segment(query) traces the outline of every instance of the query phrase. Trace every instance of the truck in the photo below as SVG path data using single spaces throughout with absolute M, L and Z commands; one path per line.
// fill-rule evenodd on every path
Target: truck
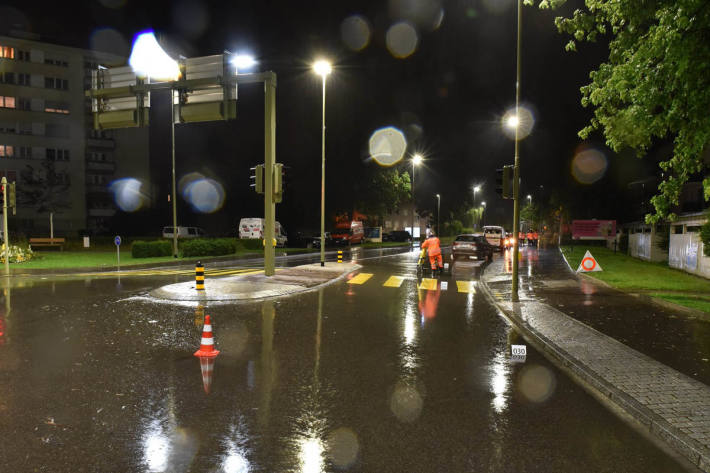
M 346 215 L 336 216 L 335 225 L 330 234 L 335 243 L 341 245 L 345 244 L 349 245 L 363 243 L 365 236 L 364 226 L 362 220 L 351 219 Z
M 240 239 L 264 239 L 264 218 L 241 218 L 238 228 L 238 235 Z M 285 247 L 288 241 L 287 235 L 285 230 L 278 221 L 275 221 L 274 236 L 276 240 L 276 247 Z

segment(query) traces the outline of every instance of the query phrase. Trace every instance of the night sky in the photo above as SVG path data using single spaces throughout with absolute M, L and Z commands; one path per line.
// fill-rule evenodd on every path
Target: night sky
M 408 154 L 423 152 L 426 166 L 418 168 L 415 183 L 418 206 L 432 211 L 436 205 L 435 193 L 441 193 L 442 215 L 472 199 L 472 185 L 483 185 L 476 199 L 488 202 L 486 221 L 512 226 L 512 201 L 503 201 L 495 192 L 495 169 L 514 162 L 514 142 L 502 132 L 501 117 L 514 104 L 516 9 L 514 0 L 269 1 L 233 2 L 103 0 L 88 2 L 43 2 L 41 11 L 27 2 L 6 2 L 0 15 L 4 31 L 10 22 L 41 35 L 45 41 L 128 54 L 133 34 L 151 27 L 171 52 L 191 57 L 230 51 L 251 53 L 259 59 L 258 70 L 272 70 L 278 74 L 277 111 L 277 161 L 288 165 L 286 202 L 277 206 L 277 218 L 290 229 L 316 228 L 319 217 L 321 82 L 309 69 L 315 58 L 330 57 L 336 68 L 328 80 L 326 122 L 327 211 L 350 210 L 374 165 L 368 158 L 368 139 L 375 129 L 393 125 L 407 134 Z M 532 194 L 534 199 L 547 200 L 554 194 L 571 207 L 575 218 L 631 218 L 619 202 L 624 199 L 628 182 L 650 175 L 650 166 L 630 155 L 618 156 L 604 147 L 601 135 L 583 143 L 576 133 L 589 121 L 592 111 L 581 107 L 579 89 L 608 53 L 604 42 L 579 45 L 577 53 L 563 51 L 568 38 L 556 32 L 554 16 L 570 14 L 582 1 L 572 1 L 555 13 L 525 6 L 523 13 L 522 103 L 532 111 L 535 121 L 531 135 L 520 143 L 522 195 Z M 197 171 L 223 182 L 227 196 L 224 209 L 212 215 L 199 215 L 181 206 L 180 220 L 218 233 L 232 230 L 239 218 L 263 213 L 261 197 L 249 192 L 249 167 L 263 160 L 263 92 L 260 86 L 240 86 L 236 122 L 177 126 L 178 175 Z M 609 167 L 594 183 L 582 184 L 572 177 L 571 163 L 575 153 L 586 148 L 600 151 L 608 158 Z M 158 169 L 170 160 L 168 107 L 155 107 L 151 130 L 151 158 Z M 395 58 L 387 48 L 387 29 L 404 18 L 417 28 L 417 51 L 405 58 Z M 354 14 L 366 19 L 371 30 L 367 47 L 354 51 L 342 36 L 342 23 Z M 155 202 L 153 210 L 169 217 L 162 209 L 168 202 Z M 169 173 L 156 178 L 159 186 L 168 185 Z

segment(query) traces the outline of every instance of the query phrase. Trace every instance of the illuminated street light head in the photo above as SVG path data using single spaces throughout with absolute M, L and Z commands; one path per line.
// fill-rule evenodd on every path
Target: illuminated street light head
M 436 194 L 436 197 L 439 198 L 440 198 L 440 194 Z
M 481 188 L 481 186 L 479 185 L 477 186 L 476 186 L 473 188 L 474 192 L 479 192 Z
M 323 60 L 319 60 L 314 63 L 313 68 L 314 72 L 320 76 L 325 77 L 332 72 L 332 67 L 329 61 Z
M 517 115 L 512 115 L 507 118 L 507 120 L 506 125 L 510 128 L 515 129 L 518 125 L 519 121 Z
M 238 54 L 233 56 L 231 60 L 231 64 L 235 66 L 238 71 L 249 69 L 255 65 L 257 61 L 250 55 Z
M 528 200 L 529 199 L 532 199 L 532 196 L 531 195 L 527 195 Z
M 420 154 L 416 154 L 412 157 L 412 161 L 415 166 L 420 164 L 423 162 L 423 158 Z
M 169 56 L 161 47 L 152 31 L 148 31 L 137 35 L 134 41 L 132 51 L 129 59 L 129 63 L 136 75 L 143 77 L 149 77 L 159 80 L 177 80 L 180 75 L 180 69 L 178 63 Z
M 486 206 L 486 202 L 484 201 L 480 204 L 484 207 Z

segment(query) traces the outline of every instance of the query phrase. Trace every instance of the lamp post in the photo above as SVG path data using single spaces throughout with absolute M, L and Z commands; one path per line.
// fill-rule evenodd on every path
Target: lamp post
M 531 205 L 532 199 L 532 195 L 528 194 L 527 197 L 528 201 L 528 205 Z
M 482 222 L 482 226 L 485 226 L 485 215 L 486 203 L 484 200 L 481 205 L 482 205 L 482 216 L 481 220 Z
M 476 193 L 480 191 L 480 186 L 474 186 L 473 191 L 473 207 L 475 210 L 476 206 Z M 476 222 L 473 223 L 474 229 L 476 228 Z
M 522 0 L 518 0 L 517 5 L 517 36 L 516 59 L 516 87 L 515 130 L 513 191 L 514 205 L 514 212 L 513 233 L 517 239 L 520 230 L 519 217 L 520 210 L 519 205 L 519 187 L 520 179 L 519 156 L 519 147 L 520 111 L 519 107 L 520 97 L 521 67 L 521 32 Z M 519 302 L 518 291 L 519 282 L 518 279 L 518 270 L 519 244 L 513 245 L 512 272 L 511 302 Z
M 159 44 L 153 32 L 140 34 L 134 44 L 129 61 L 132 68 L 138 76 L 146 76 L 157 79 L 176 81 L 181 76 L 179 64 L 166 53 Z M 174 115 L 175 101 L 175 90 L 170 88 L 171 100 L 170 106 L 171 114 L 171 141 L 172 189 L 170 197 L 172 202 L 173 226 L 173 257 L 178 258 L 178 250 L 177 241 L 178 235 L 176 201 L 177 203 L 176 190 L 175 140 L 175 119 Z
M 411 248 L 414 249 L 414 234 L 415 210 L 416 206 L 414 188 L 414 181 L 415 167 L 420 164 L 424 160 L 420 154 L 415 154 L 412 158 L 412 176 L 411 181 L 412 203 L 412 224 L 411 229 L 412 233 L 411 238 Z
M 436 194 L 437 200 L 437 218 L 436 235 L 441 237 L 440 232 L 440 194 Z
M 314 72 L 322 77 L 322 151 L 321 174 L 321 224 L 320 247 L 320 263 L 322 267 L 325 265 L 325 233 L 324 216 L 325 202 L 324 198 L 325 192 L 325 116 L 326 90 L 326 79 L 332 70 L 332 66 L 328 61 L 322 60 L 318 60 L 313 66 Z

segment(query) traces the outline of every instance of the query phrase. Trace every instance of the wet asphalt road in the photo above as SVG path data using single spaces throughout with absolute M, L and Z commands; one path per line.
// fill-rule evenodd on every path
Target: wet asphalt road
M 157 303 L 143 296 L 155 286 L 185 280 L 185 276 L 105 278 L 76 280 L 41 280 L 5 291 L 5 311 L 0 360 L 0 455 L 3 471 L 92 472 L 310 472 L 333 471 L 392 472 L 682 472 L 680 465 L 618 419 L 529 347 L 524 363 L 510 360 L 510 343 L 523 343 L 478 290 L 459 293 L 454 280 L 477 279 L 477 264 L 459 264 L 447 290 L 418 290 L 414 279 L 405 279 L 400 287 L 382 287 L 390 275 L 413 277 L 416 255 L 410 254 L 362 261 L 363 271 L 374 275 L 362 285 L 339 282 L 321 290 L 275 301 L 211 306 L 204 308 Z M 203 377 L 200 361 L 191 354 L 199 347 L 204 312 L 211 315 L 217 347 L 220 351 L 209 376 Z

